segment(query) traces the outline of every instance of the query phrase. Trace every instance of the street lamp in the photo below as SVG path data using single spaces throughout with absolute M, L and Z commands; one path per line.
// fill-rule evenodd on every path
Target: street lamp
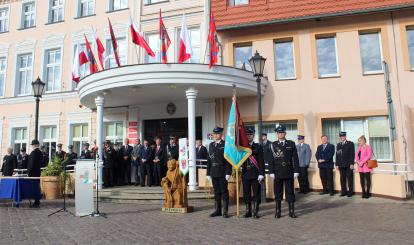
M 33 96 L 35 97 L 36 101 L 35 123 L 35 135 L 34 137 L 37 141 L 38 139 L 38 131 L 39 107 L 39 103 L 45 88 L 45 83 L 42 82 L 39 77 L 35 80 L 35 81 L 31 83 L 33 92 Z
M 249 62 L 253 72 L 253 76 L 256 77 L 257 87 L 257 94 L 258 116 L 258 129 L 259 139 L 259 143 L 263 148 L 262 129 L 262 109 L 261 96 L 262 98 L 261 91 L 261 77 L 263 77 L 263 72 L 266 60 L 266 58 L 262 57 L 256 50 L 256 53 L 249 60 Z M 264 182 L 261 186 L 261 198 L 262 202 L 266 202 L 266 185 Z

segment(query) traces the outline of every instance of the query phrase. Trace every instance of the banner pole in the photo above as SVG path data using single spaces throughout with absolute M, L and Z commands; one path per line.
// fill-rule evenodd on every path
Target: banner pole
M 238 218 L 239 216 L 239 195 L 238 191 L 239 193 L 239 188 L 238 173 L 238 167 L 236 170 L 236 213 Z

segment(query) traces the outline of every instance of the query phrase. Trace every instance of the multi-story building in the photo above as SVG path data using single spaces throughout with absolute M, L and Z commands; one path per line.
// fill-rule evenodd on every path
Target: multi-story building
M 320 142 L 320 137 L 324 134 L 329 136 L 331 143 L 338 143 L 338 131 L 347 131 L 349 140 L 356 142 L 359 136 L 365 135 L 380 163 L 375 175 L 377 188 L 383 188 L 379 193 L 393 194 L 378 182 L 388 181 L 379 177 L 398 176 L 395 182 L 387 182 L 388 187 L 395 185 L 394 195 L 398 197 L 396 189 L 404 189 L 405 181 L 413 178 L 412 171 L 414 167 L 414 151 L 412 146 L 414 138 L 414 100 L 410 93 L 413 89 L 414 44 L 414 1 L 373 1 L 369 0 L 359 1 L 350 0 L 338 1 L 329 0 L 319 1 L 273 1 L 251 0 L 242 1 L 224 0 L 212 0 L 211 8 L 216 18 L 217 27 L 223 48 L 224 65 L 251 70 L 248 59 L 257 51 L 267 59 L 264 74 L 268 79 L 269 83 L 263 98 L 264 131 L 270 134 L 270 140 L 274 139 L 273 130 L 276 124 L 282 123 L 288 126 L 288 137 L 295 140 L 298 133 L 306 135 L 306 139 L 314 151 Z M 388 64 L 395 120 L 396 140 L 392 141 L 384 77 L 383 60 Z M 240 99 L 240 110 L 245 122 L 257 123 L 257 102 L 253 97 Z M 316 160 L 310 166 L 316 168 Z M 319 188 L 318 184 L 313 181 L 314 187 Z

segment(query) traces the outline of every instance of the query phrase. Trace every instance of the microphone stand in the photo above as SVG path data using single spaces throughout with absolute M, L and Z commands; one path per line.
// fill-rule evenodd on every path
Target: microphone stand
M 63 190 L 63 208 L 60 209 L 48 215 L 48 217 L 49 217 L 60 212 L 63 212 L 71 214 L 72 216 L 76 216 L 66 208 L 66 184 L 67 172 L 67 168 L 66 164 L 64 161 L 62 164 L 63 166 L 64 185 Z M 64 163 L 65 163 L 64 166 L 63 163 Z

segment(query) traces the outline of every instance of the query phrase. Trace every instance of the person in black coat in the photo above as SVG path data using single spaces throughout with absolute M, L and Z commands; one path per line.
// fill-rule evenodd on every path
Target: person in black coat
M 112 148 L 111 143 L 108 139 L 104 144 L 103 154 L 104 166 L 104 176 L 103 174 L 104 180 L 104 186 L 107 187 L 113 187 L 114 183 L 113 182 L 114 179 L 113 174 L 113 170 L 115 165 L 116 157 L 113 147 Z
M 12 176 L 14 172 L 14 170 L 17 166 L 17 159 L 15 155 L 13 153 L 13 149 L 11 148 L 7 148 L 7 154 L 3 157 L 3 161 L 1 171 L 3 176 Z
M 41 150 L 39 148 L 39 141 L 35 139 L 36 140 L 32 140 L 31 144 L 33 148 L 33 149 L 29 156 L 29 160 L 27 170 L 28 168 L 28 176 L 31 177 L 40 177 L 41 171 L 41 165 L 43 157 L 42 154 Z M 40 199 L 38 199 L 30 206 L 33 207 L 39 207 L 40 203 Z M 40 178 L 37 183 L 40 189 Z
M 353 172 L 355 160 L 355 147 L 353 142 L 347 140 L 346 136 L 346 132 L 339 132 L 340 141 L 337 145 L 336 150 L 336 167 L 340 174 L 341 192 L 341 196 L 345 196 L 352 197 L 354 193 L 354 183 Z
M 246 218 L 252 217 L 252 201 L 253 203 L 253 218 L 258 218 L 259 205 L 260 201 L 260 195 L 261 183 L 264 179 L 264 170 L 263 151 L 261 147 L 258 143 L 254 143 L 254 138 L 255 130 L 249 127 L 246 130 L 249 145 L 252 151 L 252 155 L 243 163 L 242 168 L 243 195 L 246 206 L 246 212 L 244 216 Z
M 65 158 L 62 164 L 66 169 L 67 170 L 73 170 L 74 168 L 73 164 L 74 165 L 76 165 L 76 161 L 78 157 L 77 153 L 73 151 L 74 146 L 73 145 L 69 145 L 68 147 L 68 151 L 65 155 Z
M 130 139 L 126 138 L 124 139 L 124 143 L 122 146 L 120 150 L 121 162 L 121 166 L 119 169 L 120 173 L 123 177 L 120 184 L 124 184 L 126 178 L 126 184 L 131 185 L 131 156 L 133 148 L 133 147 L 129 145 L 129 140 Z
M 121 172 L 123 168 L 122 167 L 123 161 L 120 150 L 119 143 L 116 142 L 114 145 L 113 150 L 113 156 L 114 162 L 112 170 L 113 171 L 112 175 L 113 179 L 113 184 L 116 185 L 123 185 L 121 184 L 125 183 L 125 172 Z
M 161 138 L 159 137 L 157 137 L 155 141 L 155 145 L 153 161 L 153 169 L 154 183 L 156 186 L 160 186 L 161 185 L 162 175 L 164 167 L 164 150 L 161 144 Z
M 147 185 L 151 187 L 152 186 L 153 170 L 153 164 L 152 160 L 153 156 L 153 150 L 150 146 L 148 140 L 144 140 L 144 143 L 142 148 L 141 148 L 139 160 L 141 161 L 140 174 L 141 172 L 141 186 L 144 187 L 145 185 L 145 175 L 147 175 Z
M 166 146 L 166 150 L 165 152 L 166 156 L 165 159 L 165 163 L 170 159 L 174 158 L 172 159 L 178 160 L 179 154 L 178 147 L 176 143 L 176 138 L 174 136 L 170 136 L 169 144 Z
M 334 166 L 333 157 L 335 153 L 335 146 L 329 143 L 328 136 L 324 135 L 321 138 L 322 144 L 318 146 L 315 156 L 318 164 L 319 172 L 323 188 L 321 195 L 328 194 L 328 193 L 332 196 L 334 195 L 333 180 L 333 170 Z
M 40 149 L 42 153 L 42 157 L 41 168 L 43 168 L 47 166 L 48 166 L 49 162 L 49 153 L 45 145 L 42 145 L 40 148 Z
M 27 169 L 29 158 L 29 157 L 26 152 L 26 148 L 24 147 L 22 147 L 20 151 L 20 153 L 17 157 L 17 163 L 18 161 L 17 168 L 20 169 Z
M 213 186 L 214 191 L 215 203 L 215 211 L 209 217 L 214 217 L 223 215 L 224 218 L 228 218 L 228 208 L 229 200 L 228 185 L 228 181 L 232 173 L 232 166 L 227 161 L 224 157 L 224 149 L 225 143 L 222 137 L 223 128 L 219 127 L 215 127 L 213 131 L 214 142 L 211 142 L 209 146 L 209 155 L 207 165 L 207 179 L 211 181 Z M 222 199 L 223 201 L 223 213 L 222 210 Z
M 276 208 L 275 218 L 281 218 L 281 202 L 283 198 L 283 188 L 284 186 L 286 199 L 289 205 L 289 216 L 292 218 L 296 218 L 294 210 L 295 195 L 294 194 L 294 179 L 299 176 L 299 161 L 295 142 L 286 139 L 286 128 L 280 124 L 275 130 L 276 131 L 278 140 L 272 143 L 271 146 L 272 158 L 269 167 L 270 177 L 274 179 L 274 188 Z
M 201 140 L 196 140 L 196 159 L 199 160 L 207 160 L 208 158 L 208 153 L 207 148 L 203 145 Z M 196 161 L 197 165 L 205 165 L 206 163 L 207 162 L 200 161 Z
M 265 167 L 265 169 L 268 169 L 269 163 L 270 162 L 272 158 L 272 154 L 270 148 L 271 143 L 272 143 L 267 137 L 267 133 L 262 133 L 262 142 L 263 140 L 262 146 L 263 152 L 263 156 Z
M 89 143 L 85 143 L 83 147 L 83 149 L 80 156 L 80 159 L 93 159 L 93 154 L 89 149 L 89 145 L 90 147 Z

